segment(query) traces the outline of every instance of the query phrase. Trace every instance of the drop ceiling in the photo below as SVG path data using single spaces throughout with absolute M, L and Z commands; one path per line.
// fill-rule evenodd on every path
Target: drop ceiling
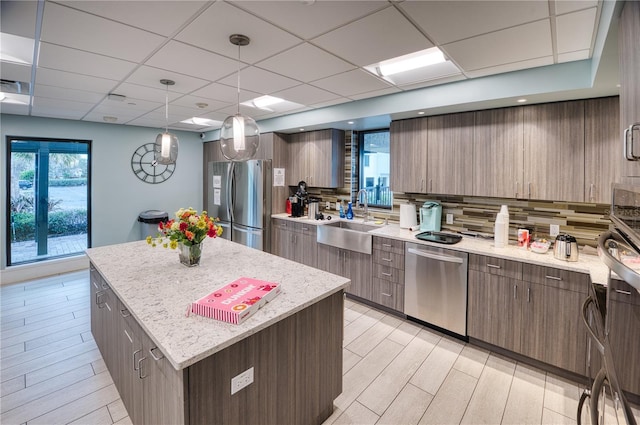
M 240 111 L 260 122 L 283 123 L 283 117 L 300 115 L 317 126 L 358 118 L 359 129 L 379 126 L 379 120 L 367 119 L 366 102 L 383 100 L 399 94 L 441 86 L 455 89 L 457 83 L 537 68 L 588 60 L 598 54 L 597 35 L 603 24 L 603 2 L 587 0 L 477 1 L 329 1 L 315 0 L 259 1 L 1 1 L 3 56 L 10 36 L 21 42 L 13 53 L 26 62 L 2 60 L 0 71 L 1 79 L 29 83 L 25 105 L 1 103 L 2 113 L 101 122 L 115 119 L 117 124 L 164 128 L 166 87 L 159 83 L 162 78 L 176 81 L 169 89 L 169 128 L 200 132 L 214 130 L 220 125 L 194 125 L 179 122 L 193 117 L 206 118 L 219 123 L 238 110 L 238 67 L 240 71 L 240 103 L 267 94 L 285 99 L 284 107 L 273 106 L 271 111 L 241 105 Z M 377 62 L 434 46 L 439 47 L 450 62 L 423 73 L 407 73 L 390 82 L 363 68 Z M 252 43 L 239 49 L 228 41 L 234 32 L 249 36 Z M 391 107 L 400 116 L 415 113 L 420 104 Z M 287 124 L 271 124 L 272 129 L 288 131 Z M 109 93 L 125 96 L 123 101 L 109 99 Z M 313 111 L 331 119 L 313 118 Z M 326 114 L 334 108 L 341 116 Z

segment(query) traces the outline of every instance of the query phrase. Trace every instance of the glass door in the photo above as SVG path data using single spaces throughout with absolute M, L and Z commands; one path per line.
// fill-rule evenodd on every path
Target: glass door
M 7 265 L 14 265 L 73 255 L 83 252 L 90 244 L 90 141 L 46 139 L 32 139 L 8 137 L 7 145 L 9 150 L 7 171 L 8 193 L 9 198 L 7 220 Z

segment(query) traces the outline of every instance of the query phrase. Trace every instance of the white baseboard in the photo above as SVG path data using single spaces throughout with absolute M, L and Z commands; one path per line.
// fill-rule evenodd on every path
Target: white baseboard
M 31 280 L 87 269 L 89 268 L 89 258 L 84 254 L 67 258 L 45 261 L 29 264 L 15 266 L 11 266 L 5 269 L 0 270 L 0 285 L 4 285 Z

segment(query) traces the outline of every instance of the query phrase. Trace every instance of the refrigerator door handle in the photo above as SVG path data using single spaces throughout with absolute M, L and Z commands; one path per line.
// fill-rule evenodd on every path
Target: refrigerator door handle
M 235 221 L 233 213 L 233 207 L 235 199 L 233 199 L 234 187 L 235 183 L 234 182 L 234 162 L 231 162 L 228 168 L 227 182 L 228 182 L 226 189 L 227 189 L 227 211 L 232 223 Z

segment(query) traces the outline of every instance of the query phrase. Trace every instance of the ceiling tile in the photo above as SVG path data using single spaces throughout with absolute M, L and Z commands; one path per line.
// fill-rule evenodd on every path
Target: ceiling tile
M 398 6 L 410 15 L 413 20 L 422 28 L 435 43 L 444 44 L 530 22 L 544 18 L 549 16 L 549 9 L 547 1 L 535 0 L 531 1 L 409 1 L 401 2 Z
M 256 64 L 259 67 L 304 82 L 308 82 L 350 70 L 355 69 L 354 66 L 318 48 L 307 43 L 304 43 Z
M 29 115 L 29 105 L 25 105 L 11 104 L 3 102 L 0 105 L 0 113 L 4 114 L 25 115 Z
M 183 95 L 172 90 L 176 86 L 170 86 L 167 93 L 167 87 L 163 85 L 158 81 L 155 88 L 129 83 L 123 83 L 113 90 L 113 93 L 120 95 L 126 96 L 125 102 L 128 101 L 142 100 L 157 103 L 159 102 L 164 104 L 166 100 L 166 96 L 168 93 L 169 101 L 171 102 L 175 99 L 180 97 Z
M 300 39 L 256 17 L 225 2 L 216 2 L 204 12 L 174 38 L 176 39 L 231 58 L 238 58 L 238 47 L 229 42 L 229 36 L 239 32 L 249 37 L 251 41 L 249 45 L 240 47 L 240 57 L 243 62 L 252 63 L 257 62 L 302 42 Z
M 469 71 L 538 58 L 552 55 L 550 21 L 546 19 L 538 22 L 523 25 L 445 45 L 442 49 L 448 57 L 452 59 L 464 71 Z M 524 45 L 529 47 L 524 49 Z
M 591 7 L 594 7 L 598 5 L 598 0 L 563 0 L 554 2 L 556 15 L 558 15 L 575 11 Z
M 240 76 L 240 87 L 245 89 L 263 94 L 270 94 L 299 84 L 299 82 L 279 75 L 271 72 L 254 67 L 250 67 L 241 71 Z M 218 82 L 231 86 L 237 86 L 237 72 L 227 77 Z
M 153 6 L 149 1 L 119 1 L 116 8 L 113 1 L 75 1 L 59 1 L 58 3 L 96 15 L 161 35 L 169 36 L 179 29 L 181 25 L 199 11 L 207 2 L 203 1 L 164 1 Z
M 99 77 L 114 80 L 121 80 L 137 67 L 135 63 L 130 62 L 101 55 L 68 48 L 47 43 L 41 43 L 38 65 L 40 67 L 72 72 L 89 76 Z
M 41 84 L 66 88 L 108 93 L 117 85 L 117 81 L 69 72 L 45 68 L 38 68 L 36 74 L 36 84 Z
M 32 109 L 37 111 L 38 115 L 43 112 L 49 114 L 46 116 L 56 116 L 56 113 L 63 117 L 78 117 L 78 119 L 88 112 L 94 105 L 93 103 L 87 103 L 69 100 L 53 99 L 34 96 Z
M 559 16 L 556 17 L 556 26 L 557 50 L 559 54 L 581 50 L 589 50 L 595 37 L 594 32 L 595 21 L 597 8 L 591 8 L 582 11 Z
M 368 65 L 399 56 L 433 47 L 433 44 L 408 22 L 404 16 L 392 6 L 383 10 L 328 33 L 312 40 L 313 43 L 336 55 L 360 66 Z
M 383 89 L 372 91 L 349 96 L 354 100 L 364 99 L 372 97 L 376 97 L 396 93 L 402 91 L 395 87 L 391 87 Z
M 214 81 L 237 71 L 238 61 L 195 47 L 191 46 L 172 40 L 146 61 L 146 65 L 155 67 L 197 77 L 210 81 Z
M 317 109 L 336 105 L 341 104 L 352 102 L 352 99 L 342 97 L 328 101 L 316 103 L 312 105 L 314 109 Z
M 31 66 L 22 64 L 10 63 L 2 61 L 0 64 L 0 78 L 14 81 L 31 82 Z
M 170 92 L 181 93 L 185 94 L 206 86 L 210 82 L 187 75 L 148 66 L 141 66 L 127 78 L 126 83 L 145 86 L 156 89 L 160 87 L 162 88 L 166 87 L 160 83 L 160 79 L 172 79 L 176 84 L 170 87 Z
M 433 80 L 425 81 L 413 84 L 402 85 L 401 88 L 404 91 L 413 90 L 415 89 L 428 87 L 458 81 L 466 79 L 466 77 L 462 74 L 453 75 L 448 77 L 440 78 Z
M 0 28 L 3 33 L 12 34 L 34 39 L 35 35 L 37 11 L 38 2 L 34 1 L 6 1 L 4 0 L 0 2 Z
M 273 93 L 272 95 L 284 99 L 304 105 L 310 105 L 314 103 L 324 102 L 338 98 L 339 96 L 335 94 L 310 85 L 301 85 Z
M 446 78 L 455 75 L 461 74 L 461 71 L 450 61 L 446 61 L 441 63 L 436 64 L 426 67 L 416 69 L 392 75 L 388 77 L 395 85 L 402 86 L 407 86 L 405 85 L 435 80 L 439 80 L 442 78 Z
M 296 1 L 241 1 L 235 1 L 231 3 L 283 28 L 304 39 L 310 39 L 376 11 L 389 5 L 388 1 L 317 1 L 310 4 Z
M 196 108 L 199 110 L 199 116 L 207 112 L 214 111 L 221 108 L 229 106 L 231 102 L 225 102 L 212 99 L 209 99 L 191 95 L 186 95 L 170 103 L 172 104 L 185 107 Z M 208 105 L 200 109 L 196 104 L 198 103 L 204 103 Z
M 238 98 L 237 81 L 233 81 L 233 86 L 216 83 L 213 83 L 191 93 L 191 94 L 202 98 L 216 100 L 227 103 L 234 104 L 234 105 L 238 103 Z M 260 96 L 262 93 L 246 90 L 241 84 L 240 99 L 240 103 Z
M 323 79 L 313 82 L 313 85 L 318 87 L 343 96 L 350 97 L 362 93 L 385 89 L 390 87 L 390 85 L 373 76 L 369 73 L 358 69 Z
M 42 41 L 79 49 L 131 61 L 140 61 L 146 57 L 166 40 L 164 37 L 145 31 L 49 2 L 45 6 L 41 37 Z
M 566 53 L 558 54 L 558 58 L 557 63 L 570 62 L 580 60 L 589 59 L 590 55 L 590 50 L 580 50 Z
M 489 67 L 467 72 L 466 75 L 470 78 L 474 78 L 491 75 L 531 68 L 549 65 L 554 65 L 553 56 L 545 56 L 547 57 L 538 58 L 517 62 L 496 66 Z
M 66 88 L 55 87 L 39 84 L 34 88 L 34 97 L 41 98 L 60 99 L 88 103 L 96 103 L 101 101 L 105 96 L 105 94 L 81 90 Z

